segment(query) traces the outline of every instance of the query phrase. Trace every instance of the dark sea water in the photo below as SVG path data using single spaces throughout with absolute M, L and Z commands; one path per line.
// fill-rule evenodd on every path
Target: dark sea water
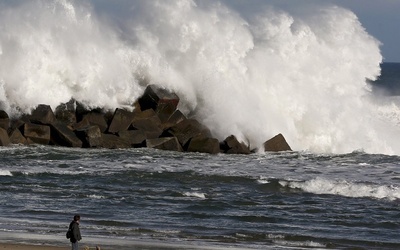
M 383 63 L 381 66 L 381 75 L 376 81 L 372 82 L 373 90 L 376 92 L 381 92 L 385 95 L 390 96 L 399 96 L 400 94 L 400 63 Z
M 374 155 L 357 152 L 341 155 L 320 155 L 304 152 L 291 152 L 268 154 L 230 155 L 187 154 L 146 149 L 116 150 L 91 150 L 35 146 L 29 147 L 0 148 L 1 167 L 0 172 L 0 226 L 1 230 L 0 241 L 25 242 L 37 244 L 69 245 L 65 233 L 73 215 L 78 212 L 82 217 L 81 229 L 83 236 L 82 244 L 92 246 L 98 244 L 107 249 L 163 249 L 188 248 L 255 249 L 400 249 L 400 156 Z

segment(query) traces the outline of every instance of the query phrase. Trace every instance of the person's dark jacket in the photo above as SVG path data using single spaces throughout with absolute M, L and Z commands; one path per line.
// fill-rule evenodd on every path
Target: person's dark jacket
M 70 224 L 69 228 L 71 229 L 72 235 L 70 239 L 71 242 L 74 243 L 77 241 L 80 241 L 82 239 L 81 236 L 80 230 L 79 227 L 79 223 L 76 221 L 72 221 Z

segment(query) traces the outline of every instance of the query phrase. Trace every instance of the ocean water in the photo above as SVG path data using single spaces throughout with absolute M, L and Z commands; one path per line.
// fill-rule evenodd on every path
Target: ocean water
M 92 108 L 113 109 L 119 107 L 130 108 L 149 83 L 174 90 L 180 97 L 179 109 L 189 117 L 198 119 L 208 126 L 215 137 L 222 140 L 231 134 L 255 148 L 276 134 L 283 133 L 294 152 L 258 153 L 250 155 L 214 155 L 170 152 L 147 149 L 78 149 L 44 146 L 13 146 L 0 148 L 0 242 L 69 245 L 64 235 L 75 212 L 81 214 L 82 245 L 99 245 L 106 249 L 400 249 L 400 95 L 400 63 L 382 63 L 379 41 L 367 33 L 355 14 L 349 10 L 321 1 L 205 1 L 176 0 L 132 1 L 0 0 L 0 107 L 15 118 L 42 103 L 56 106 L 73 98 Z
M 82 244 L 90 246 L 99 245 L 106 249 L 322 249 L 400 249 L 400 157 L 356 152 L 345 154 L 316 154 L 304 152 L 290 152 L 267 154 L 239 155 L 214 155 L 170 152 L 147 149 L 114 150 L 96 149 L 75 149 L 38 146 L 29 147 L 17 146 L 1 149 L 0 192 L 1 201 L 0 208 L 0 241 L 25 242 L 36 244 L 69 245 L 65 234 L 72 216 L 78 212 L 81 216 Z

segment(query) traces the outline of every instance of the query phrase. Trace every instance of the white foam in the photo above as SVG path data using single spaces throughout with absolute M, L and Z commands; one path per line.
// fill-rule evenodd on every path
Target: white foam
M 8 170 L 1 170 L 0 168 L 0 176 L 12 176 L 12 173 Z
M 133 101 L 140 93 L 140 89 L 133 79 L 131 66 L 129 62 L 130 58 L 125 56 L 129 51 L 116 36 L 115 31 L 109 29 L 107 23 L 101 23 L 91 14 L 89 9 L 67 0 L 58 1 L 34 1 L 24 2 L 8 7 L 2 6 L 0 19 L 1 24 L 0 46 L 3 52 L 0 58 L 0 96 L 4 106 L 11 112 L 21 111 L 28 112 L 39 103 L 46 103 L 55 108 L 59 103 L 68 101 L 73 97 L 93 107 L 104 107 L 109 108 L 124 105 Z
M 50 104 L 53 108 L 72 97 L 90 106 L 111 109 L 132 104 L 143 92 L 144 84 L 151 83 L 172 89 L 181 97 L 180 108 L 186 115 L 195 117 L 208 126 L 217 138 L 223 139 L 232 134 L 256 147 L 278 133 L 283 133 L 293 149 L 320 152 L 346 153 L 361 148 L 370 153 L 400 153 L 400 145 L 393 135 L 400 134 L 392 116 L 400 117 L 397 106 L 390 109 L 390 119 L 384 108 L 366 98 L 369 93 L 365 78 L 375 79 L 380 72 L 379 64 L 382 60 L 378 41 L 367 33 L 353 12 L 342 8 L 317 3 L 305 13 L 273 8 L 264 3 L 258 9 L 263 10 L 248 16 L 226 6 L 223 2 L 182 0 L 176 1 L 119 1 L 120 8 L 101 8 L 102 1 L 39 1 L 19 1 L 11 5 L 3 4 L 0 13 L 0 95 L 1 107 L 11 113 L 28 112 L 39 103 Z
M 278 234 L 268 234 L 267 237 L 269 239 L 283 239 L 286 237 L 284 235 Z
M 196 192 L 187 192 L 183 193 L 183 195 L 189 197 L 193 197 L 202 199 L 206 199 L 206 197 L 204 193 Z
M 106 196 L 91 194 L 93 195 L 89 195 L 86 197 L 90 198 L 97 199 L 104 199 L 105 197 Z
M 299 247 L 314 248 L 324 248 L 324 250 L 326 246 L 327 245 L 316 242 L 310 241 L 299 242 L 280 240 L 274 240 L 275 243 L 286 246 L 295 246 Z
M 264 176 L 260 176 L 258 180 L 256 181 L 260 184 L 266 184 L 270 183 L 269 178 Z
M 279 181 L 282 186 L 293 188 L 297 188 L 307 192 L 319 194 L 328 194 L 339 195 L 349 197 L 368 197 L 380 199 L 386 199 L 393 200 L 400 199 L 400 188 L 397 186 L 386 186 L 370 184 L 357 183 L 340 180 L 330 180 L 318 177 L 307 181 Z

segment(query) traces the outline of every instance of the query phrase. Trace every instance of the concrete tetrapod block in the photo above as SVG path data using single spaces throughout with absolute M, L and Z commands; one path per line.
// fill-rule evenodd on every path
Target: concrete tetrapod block
M 165 103 L 159 103 L 156 110 L 155 110 L 158 116 L 163 123 L 167 122 L 168 120 L 174 113 L 177 109 L 176 104 L 172 102 L 169 102 Z
M 24 136 L 29 140 L 34 143 L 45 145 L 48 145 L 50 141 L 51 137 L 51 130 L 49 126 L 45 125 L 41 125 L 29 123 L 25 123 L 24 126 Z
M 8 115 L 4 110 L 0 110 L 0 128 L 2 128 L 6 130 L 8 130 L 10 126 L 10 120 Z
M 101 147 L 103 143 L 102 134 L 99 127 L 96 125 L 92 125 L 94 126 L 89 126 L 76 130 L 75 132 L 78 137 L 83 143 L 83 147 L 89 148 L 100 147 Z
M 155 111 L 151 109 L 147 109 L 149 110 L 139 111 L 135 112 L 132 123 L 132 126 L 135 127 L 135 125 L 136 121 L 145 120 L 151 120 L 153 123 L 161 128 L 161 121 Z
M 64 123 L 68 126 L 71 127 L 76 123 L 77 123 L 76 112 L 76 101 L 73 99 L 72 98 L 69 102 L 58 105 L 55 110 L 55 115 L 58 121 L 60 121 Z
M 81 122 L 79 123 L 83 123 L 91 125 L 97 125 L 100 129 L 103 134 L 107 129 L 108 127 L 104 114 L 96 112 L 91 112 L 89 113 L 84 115 Z
M 190 152 L 196 152 L 205 153 L 216 154 L 220 153 L 220 145 L 218 139 L 214 138 L 210 138 L 199 136 L 191 139 L 189 143 L 187 151 Z
M 151 109 L 162 113 L 169 116 L 175 111 L 179 102 L 179 97 L 174 93 L 165 88 L 160 87 L 155 85 L 149 85 L 142 96 L 139 100 L 139 105 L 140 103 L 141 110 Z
M 131 146 L 128 140 L 119 137 L 115 135 L 109 134 L 102 134 L 102 147 L 111 149 L 126 148 L 131 148 Z
M 50 106 L 48 105 L 41 104 L 35 109 L 34 109 L 29 117 L 30 122 L 37 124 L 49 125 L 57 121 L 57 120 Z
M 25 145 L 29 143 L 27 141 L 26 139 L 22 134 L 19 129 L 14 129 L 9 135 L 11 144 L 21 144 Z
M 130 142 L 129 143 L 134 147 L 139 147 L 143 146 L 146 139 L 148 139 L 145 131 L 143 130 L 129 130 L 125 131 L 122 131 L 118 133 L 119 137 L 122 138 Z
M 292 151 L 292 150 L 282 134 L 279 134 L 264 143 L 264 150 L 267 151 L 277 152 L 282 151 Z
M 165 121 L 163 121 L 162 125 L 163 129 L 166 129 L 176 125 L 184 120 L 188 119 L 186 117 L 181 111 L 177 110 L 170 116 L 169 116 L 167 120 Z
M 169 134 L 176 137 L 184 148 L 188 147 L 187 146 L 187 143 L 193 138 L 198 136 L 202 136 L 207 138 L 211 138 L 211 134 L 207 128 L 206 128 L 196 120 L 194 119 L 186 119 L 175 125 L 165 131 L 165 135 Z
M 231 135 L 225 139 L 221 147 L 221 148 L 225 153 L 232 154 L 250 154 L 251 152 L 247 146 L 243 143 L 240 143 L 234 135 Z
M 10 139 L 6 130 L 2 128 L 0 128 L 0 146 L 8 146 L 10 143 Z
M 157 138 L 162 134 L 163 130 L 161 129 L 162 125 L 161 126 L 161 121 L 157 115 L 153 110 L 149 109 L 144 111 L 136 113 L 132 122 L 132 127 L 136 130 L 141 130 L 145 132 L 146 134 L 146 138 L 149 139 L 153 139 Z
M 182 152 L 183 150 L 179 142 L 176 137 L 162 137 L 164 138 L 148 139 L 146 141 L 146 146 L 149 148 L 153 148 L 162 150 L 166 150 L 173 151 Z
M 109 133 L 117 133 L 121 131 L 127 131 L 130 126 L 131 125 L 134 118 L 134 113 L 126 110 L 120 109 L 116 109 L 113 116 L 109 127 L 108 130 Z
M 66 146 L 71 147 L 82 147 L 82 142 L 70 128 L 65 124 L 61 122 L 55 122 L 49 126 L 51 126 L 51 141 L 56 145 Z

